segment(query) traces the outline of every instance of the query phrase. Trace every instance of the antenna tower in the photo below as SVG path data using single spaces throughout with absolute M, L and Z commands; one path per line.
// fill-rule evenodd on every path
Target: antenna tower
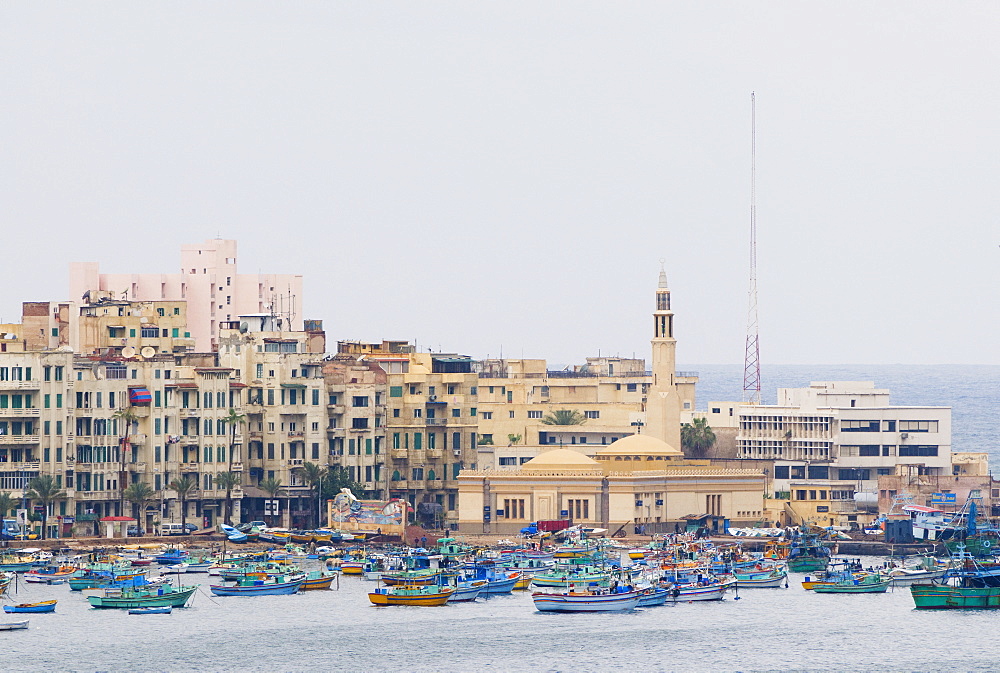
M 751 140 L 750 246 L 750 269 L 749 300 L 743 386 L 744 390 L 743 402 L 756 405 L 761 403 L 761 381 L 758 333 L 757 260 L 756 237 L 757 232 L 756 213 L 755 164 L 756 131 L 755 126 L 755 94 L 751 92 L 751 117 L 752 121 Z

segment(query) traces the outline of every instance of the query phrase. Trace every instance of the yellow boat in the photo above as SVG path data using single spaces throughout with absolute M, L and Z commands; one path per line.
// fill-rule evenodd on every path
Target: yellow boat
M 513 590 L 525 590 L 529 588 L 531 584 L 532 580 L 532 575 L 522 574 L 518 581 L 513 585 Z
M 364 561 L 341 561 L 340 568 L 343 575 L 361 575 L 363 572 Z
M 301 591 L 311 590 L 330 589 L 335 575 L 334 573 L 324 573 L 321 571 L 314 571 L 309 574 L 300 587 Z
M 437 606 L 444 605 L 456 590 L 454 587 L 401 585 L 377 589 L 375 592 L 369 593 L 369 599 L 373 604 L 381 606 L 398 605 L 421 606 Z

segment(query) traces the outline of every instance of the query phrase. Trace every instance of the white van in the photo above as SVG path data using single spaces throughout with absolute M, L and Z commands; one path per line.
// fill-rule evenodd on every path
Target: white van
M 173 535 L 185 535 L 187 532 L 184 524 L 180 523 L 162 523 L 160 526 L 160 534 L 164 536 Z

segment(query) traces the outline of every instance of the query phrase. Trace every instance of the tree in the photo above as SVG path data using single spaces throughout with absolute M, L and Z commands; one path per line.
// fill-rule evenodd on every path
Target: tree
M 351 479 L 350 472 L 348 468 L 344 466 L 329 466 L 326 472 L 322 486 L 322 493 L 323 499 L 332 499 L 345 488 L 349 489 L 355 496 L 361 498 L 365 496 L 366 492 L 363 485 Z
M 234 450 L 237 443 L 236 438 L 239 425 L 246 421 L 246 415 L 237 413 L 234 408 L 230 408 L 228 415 L 222 419 L 228 426 L 230 430 L 230 441 L 228 459 L 228 471 L 233 472 Z
M 145 528 L 145 514 L 148 503 L 154 499 L 155 493 L 151 486 L 143 482 L 136 482 L 128 486 L 125 490 L 124 495 L 125 499 L 133 505 L 133 514 L 138 523 L 137 527 L 141 530 Z
M 556 410 L 542 418 L 541 423 L 547 425 L 580 425 L 586 422 L 585 418 L 578 410 Z
M 241 484 L 241 474 L 234 472 L 225 472 L 215 475 L 214 482 L 217 487 L 225 489 L 226 493 L 225 500 L 225 523 L 231 524 L 232 502 L 232 489 Z
M 682 448 L 696 458 L 700 458 L 704 457 L 708 450 L 713 447 L 716 441 L 716 437 L 714 431 L 709 427 L 705 418 L 694 418 L 691 424 L 684 423 L 681 427 L 681 438 Z
M 49 506 L 54 502 L 65 499 L 68 495 L 57 484 L 55 478 L 51 475 L 46 474 L 38 476 L 29 482 L 26 497 L 34 501 L 39 501 L 44 507 L 41 517 L 42 519 L 42 539 L 45 539 L 46 535 L 47 519 Z
M 16 508 L 18 501 L 12 496 L 10 492 L 0 491 L 0 519 L 7 516 L 12 510 Z
M 127 452 L 130 445 L 129 439 L 133 426 L 138 420 L 139 416 L 134 407 L 128 406 L 119 409 L 111 415 L 119 422 L 119 475 L 118 479 L 119 493 L 119 512 L 124 512 L 125 495 L 126 485 L 128 481 L 126 468 Z
M 186 524 L 186 515 L 187 513 L 186 504 L 188 496 L 197 488 L 197 481 L 185 476 L 172 480 L 167 486 L 167 488 L 176 492 L 181 505 L 181 510 L 182 524 Z
M 278 499 L 283 488 L 283 485 L 280 479 L 272 478 L 268 478 L 260 481 L 258 487 L 270 496 L 271 499 Z M 273 525 L 273 523 L 268 521 L 269 525 Z
M 513 434 L 508 434 L 508 439 L 509 443 L 508 446 L 517 445 L 521 440 L 523 436 L 519 434 L 515 434 L 511 433 Z
M 304 481 L 310 488 L 312 500 L 316 505 L 316 527 L 322 526 L 321 521 L 322 512 L 319 504 L 321 487 L 323 480 L 327 477 L 326 471 L 318 464 L 306 461 L 301 467 L 296 468 L 300 473 Z

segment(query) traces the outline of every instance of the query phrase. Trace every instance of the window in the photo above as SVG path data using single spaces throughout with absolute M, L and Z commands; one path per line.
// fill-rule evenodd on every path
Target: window
M 900 432 L 938 432 L 938 421 L 906 421 L 900 420 L 898 424 Z
M 529 410 L 527 413 L 527 417 L 530 419 L 538 419 L 542 418 L 542 411 L 538 410 Z
M 394 418 L 399 418 L 400 416 L 401 411 L 399 408 L 395 408 L 392 410 L 392 414 Z
M 422 410 L 418 408 L 414 408 L 416 409 L 413 409 L 413 416 L 414 418 L 418 418 L 422 417 Z
M 461 417 L 461 409 L 459 408 L 453 408 L 451 411 L 451 415 L 456 418 Z
M 838 470 L 838 480 L 870 480 L 871 476 L 871 469 L 853 468 L 842 468 Z
M 880 430 L 881 424 L 879 420 L 842 420 L 840 426 L 842 432 L 877 432 Z
M 451 384 L 447 386 L 447 394 L 450 395 L 454 395 L 457 393 L 458 387 L 455 385 Z
M 390 397 L 403 397 L 403 386 L 390 386 Z
M 474 408 L 470 408 L 470 416 L 474 417 L 477 416 L 477 409 L 473 407 Z
M 829 467 L 825 465 L 808 465 L 808 479 L 829 479 Z
M 570 517 L 576 520 L 585 519 L 589 519 L 589 500 L 585 499 L 570 499 L 568 502 L 568 508 Z
M 365 396 L 354 396 L 352 399 L 352 406 L 357 407 L 369 407 L 369 397 Z
M 492 413 L 494 412 L 482 412 L 478 415 L 484 420 L 492 420 Z
M 598 419 L 600 416 L 600 412 L 595 410 L 596 411 L 585 411 L 585 417 L 588 419 Z
M 862 445 L 858 447 L 858 455 L 862 457 L 866 457 L 879 456 L 881 453 L 881 447 L 878 445 Z
M 524 519 L 525 510 L 524 503 L 525 503 L 524 499 L 504 499 L 503 517 L 507 519 Z
M 926 446 L 914 445 L 908 446 L 900 445 L 898 449 L 898 455 L 901 457 L 921 457 L 938 456 L 938 446 Z
M 635 383 L 630 383 L 626 384 L 626 391 L 629 392 L 636 392 L 637 390 L 637 384 Z
M 368 422 L 369 418 L 352 418 L 352 429 L 366 429 L 369 427 Z
M 515 419 L 515 413 L 512 409 L 510 412 L 509 410 L 509 418 L 513 419 L 514 417 Z
M 517 457 L 500 457 L 498 460 L 498 464 L 501 466 L 517 466 Z
M 789 466 L 785 465 L 776 465 L 774 468 L 774 479 L 789 479 Z

